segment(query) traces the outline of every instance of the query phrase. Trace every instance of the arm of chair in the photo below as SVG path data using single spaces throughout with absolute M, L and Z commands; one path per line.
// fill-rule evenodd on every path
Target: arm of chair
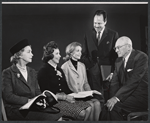
M 129 114 L 128 113 L 127 120 L 130 121 L 132 119 L 134 119 L 141 116 L 148 115 L 148 111 L 144 111 L 146 112 L 133 112 Z
M 1 108 L 2 112 L 2 116 L 4 121 L 7 121 L 7 117 L 4 105 L 3 100 L 2 98 L 1 100 L 1 106 L 2 110 Z

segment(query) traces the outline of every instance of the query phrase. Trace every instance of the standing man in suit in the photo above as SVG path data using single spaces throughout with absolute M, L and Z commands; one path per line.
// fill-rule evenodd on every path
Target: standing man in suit
M 124 120 L 123 114 L 124 115 L 126 115 L 131 112 L 144 111 L 148 109 L 148 56 L 144 53 L 138 50 L 134 50 L 132 47 L 132 43 L 131 39 L 125 36 L 121 36 L 117 41 L 114 48 L 118 55 L 118 57 L 115 64 L 115 70 L 110 85 L 110 98 L 107 102 L 103 108 L 101 116 L 101 120 L 109 120 L 113 121 Z
M 102 93 L 103 95 L 102 79 L 100 69 L 100 65 L 109 65 L 113 66 L 116 58 L 117 58 L 117 54 L 114 52 L 113 48 L 117 39 L 119 37 L 117 32 L 110 29 L 106 27 L 105 26 L 107 22 L 107 13 L 103 10 L 97 10 L 94 15 L 93 25 L 93 29 L 85 34 L 83 48 L 83 53 L 82 62 L 86 65 L 89 82 L 90 85 L 93 90 L 96 90 Z M 99 99 L 103 104 L 104 100 L 104 96 L 100 96 L 95 98 Z M 113 68 L 112 71 L 111 75 L 110 73 L 110 79 L 111 77 L 113 72 Z

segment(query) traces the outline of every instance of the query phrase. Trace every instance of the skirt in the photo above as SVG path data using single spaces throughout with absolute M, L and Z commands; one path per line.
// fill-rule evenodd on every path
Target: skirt
M 77 119 L 81 111 L 86 109 L 86 108 L 90 107 L 90 104 L 86 102 L 82 101 L 75 101 L 75 103 L 70 103 L 66 101 L 58 101 L 58 103 L 52 106 L 59 108 L 60 109 L 60 113 L 64 115 L 62 116 L 66 116 L 74 118 L 72 119 Z

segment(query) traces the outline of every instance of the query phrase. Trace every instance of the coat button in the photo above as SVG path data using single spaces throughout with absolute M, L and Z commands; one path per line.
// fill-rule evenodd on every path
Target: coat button
M 60 91 L 62 90 L 60 89 L 59 89 Z

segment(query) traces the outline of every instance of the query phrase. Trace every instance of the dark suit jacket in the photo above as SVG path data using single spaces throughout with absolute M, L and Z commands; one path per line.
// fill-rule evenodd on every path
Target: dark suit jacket
M 121 68 L 122 61 L 121 58 L 119 58 L 116 60 L 115 67 L 116 68 L 114 73 L 113 78 L 111 82 L 110 89 L 110 96 L 116 96 L 122 102 L 126 100 L 129 96 L 134 96 L 134 98 L 136 98 L 141 101 L 149 101 L 147 100 L 148 96 L 148 56 L 144 53 L 140 51 L 136 50 L 133 50 L 130 55 L 126 65 L 125 72 L 124 74 Z M 146 100 L 143 100 L 144 99 Z
M 84 62 L 86 66 L 86 68 L 92 68 L 90 67 L 94 66 L 95 62 L 97 61 L 97 57 L 99 57 L 98 60 L 100 65 L 114 65 L 114 63 L 117 57 L 117 55 L 113 49 L 113 48 L 115 45 L 115 43 L 118 38 L 119 37 L 117 32 L 110 29 L 106 27 L 105 28 L 105 29 L 101 38 L 101 41 L 98 47 L 96 36 L 96 31 L 94 29 L 91 31 L 87 32 L 84 39 L 85 41 L 83 47 L 82 63 L 83 62 Z
M 16 109 L 14 108 L 19 108 L 23 105 L 28 102 L 28 99 L 30 99 L 40 94 L 41 92 L 38 85 L 36 74 L 35 70 L 31 68 L 27 67 L 28 76 L 27 83 L 26 81 L 22 75 L 21 73 L 16 66 L 17 65 L 12 65 L 12 66 L 4 70 L 3 69 L 2 76 L 2 95 L 5 105 L 6 109 L 8 109 L 7 114 L 8 115 L 12 113 L 11 110 Z
M 63 92 L 67 94 L 72 93 L 72 92 L 69 88 L 66 81 L 65 76 L 61 68 L 57 67 L 57 71 L 58 69 L 62 74 L 62 79 L 61 77 L 56 75 L 56 70 L 55 72 L 54 66 L 53 68 L 50 64 L 46 63 L 47 64 L 44 64 L 42 68 L 39 70 L 38 75 L 38 79 L 39 85 L 41 89 L 41 91 L 48 90 L 52 91 L 54 94 Z

